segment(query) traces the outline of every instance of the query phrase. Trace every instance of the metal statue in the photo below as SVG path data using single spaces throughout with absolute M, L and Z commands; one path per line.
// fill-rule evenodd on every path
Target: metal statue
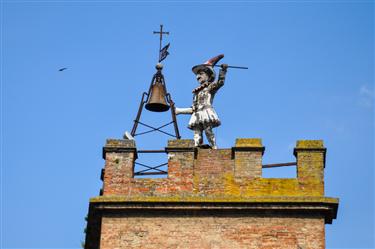
M 215 138 L 215 135 L 212 129 L 221 125 L 221 123 L 217 114 L 212 105 L 216 93 L 224 84 L 226 74 L 228 66 L 227 64 L 222 64 L 217 81 L 215 81 L 216 76 L 213 67 L 225 56 L 222 54 L 208 60 L 208 61 L 203 64 L 196 65 L 192 69 L 193 73 L 196 74 L 196 78 L 200 85 L 193 90 L 193 103 L 191 108 L 176 108 L 176 114 L 192 114 L 188 126 L 188 128 L 194 131 L 194 138 L 195 146 L 203 146 L 203 130 L 212 149 L 217 149 Z

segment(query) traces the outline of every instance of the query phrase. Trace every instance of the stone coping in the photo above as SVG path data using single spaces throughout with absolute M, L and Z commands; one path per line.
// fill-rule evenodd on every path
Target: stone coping
M 323 149 L 324 147 L 323 140 L 297 140 L 296 144 L 296 148 L 307 149 L 312 149 L 312 148 L 316 149 L 320 148 Z
M 243 147 L 247 148 L 251 147 L 252 148 L 265 148 L 262 144 L 262 140 L 259 138 L 237 138 L 234 147 L 237 148 Z M 325 150 L 324 143 L 323 145 L 323 140 L 297 140 L 295 149 L 313 149 L 317 150 L 321 149 Z M 131 140 L 121 139 L 107 139 L 105 147 L 126 148 L 136 148 L 135 141 Z M 177 139 L 173 140 L 168 140 L 167 147 L 176 148 L 187 148 L 194 147 L 194 140 L 190 139 Z
M 136 215 L 144 214 L 155 215 L 160 215 L 165 214 L 171 216 L 172 214 L 177 216 L 192 212 L 196 215 L 237 215 L 241 213 L 244 215 L 270 215 L 271 213 L 283 215 L 317 215 L 324 218 L 326 224 L 332 224 L 333 219 L 337 218 L 338 204 L 339 200 L 337 198 L 323 197 L 294 197 L 264 198 L 234 199 L 228 198 L 218 199 L 196 198 L 174 199 L 176 200 L 166 198 L 148 199 L 144 198 L 136 200 L 132 200 L 122 196 L 111 196 L 109 197 L 98 197 L 90 199 L 90 208 L 96 215 L 105 211 L 111 212 L 115 210 L 124 212 L 129 215 L 133 212 Z
M 138 197 L 134 196 L 131 197 L 127 196 L 102 196 L 94 197 L 90 199 L 90 203 L 117 202 L 202 202 L 213 203 L 217 202 L 250 203 L 316 203 L 339 204 L 339 198 L 325 197 L 317 197 L 313 196 L 309 197 L 288 197 L 284 196 L 276 197 L 234 197 L 212 196 L 208 197 L 198 196 L 142 196 Z
M 263 141 L 259 138 L 237 138 L 235 142 L 235 147 L 253 147 L 257 148 L 259 147 L 263 147 L 262 142 Z
M 135 142 L 134 140 L 122 139 L 108 139 L 107 138 L 105 147 L 116 147 L 135 148 L 136 146 Z
M 137 158 L 137 150 L 136 146 L 135 141 L 131 140 L 117 139 L 107 139 L 106 144 L 103 148 L 103 157 L 105 160 L 105 154 L 108 152 L 122 153 L 127 152 L 131 152 L 135 153 Z M 265 149 L 260 138 L 237 138 L 233 147 L 227 149 L 232 149 L 232 152 L 239 151 L 260 151 L 264 154 Z M 196 153 L 196 149 L 197 149 L 194 145 L 194 140 L 190 139 L 175 139 L 173 140 L 169 140 L 166 149 L 165 147 L 166 152 L 178 152 L 191 151 Z M 293 154 L 296 156 L 297 151 L 312 151 L 323 152 L 325 157 L 326 149 L 324 146 L 323 140 L 298 140 L 296 143 Z

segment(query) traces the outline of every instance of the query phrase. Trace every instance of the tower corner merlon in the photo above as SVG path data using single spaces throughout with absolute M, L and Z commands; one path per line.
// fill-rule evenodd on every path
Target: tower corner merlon
M 137 158 L 137 152 L 136 145 L 134 140 L 122 139 L 107 139 L 105 146 L 103 148 L 103 158 L 105 161 L 105 167 L 102 171 L 101 177 L 103 181 L 103 188 L 101 191 L 101 195 L 112 195 L 117 193 L 125 186 L 127 186 L 126 182 L 130 179 L 134 178 L 134 165 Z

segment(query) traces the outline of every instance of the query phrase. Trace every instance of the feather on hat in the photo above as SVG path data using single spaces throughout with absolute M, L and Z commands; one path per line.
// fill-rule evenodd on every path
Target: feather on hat
M 220 54 L 220 55 L 214 57 L 205 62 L 205 63 L 197 65 L 192 68 L 192 70 L 194 74 L 198 74 L 201 71 L 203 71 L 207 73 L 209 77 L 209 81 L 212 82 L 215 78 L 215 72 L 213 69 L 213 68 L 218 62 L 220 60 L 224 57 L 224 54 Z

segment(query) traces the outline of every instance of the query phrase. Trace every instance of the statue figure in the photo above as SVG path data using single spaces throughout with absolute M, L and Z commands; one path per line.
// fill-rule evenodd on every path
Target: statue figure
M 192 91 L 193 95 L 193 103 L 191 108 L 176 108 L 176 114 L 192 114 L 188 126 L 188 128 L 194 131 L 194 138 L 195 146 L 201 146 L 203 143 L 203 130 L 212 149 L 217 149 L 214 132 L 211 130 L 215 127 L 219 127 L 221 123 L 212 105 L 216 92 L 224 85 L 225 77 L 228 66 L 227 64 L 222 64 L 217 81 L 215 81 L 215 72 L 213 68 L 224 55 L 221 54 L 209 60 L 203 64 L 197 65 L 192 68 L 193 73 L 196 74 L 196 78 L 200 85 Z

